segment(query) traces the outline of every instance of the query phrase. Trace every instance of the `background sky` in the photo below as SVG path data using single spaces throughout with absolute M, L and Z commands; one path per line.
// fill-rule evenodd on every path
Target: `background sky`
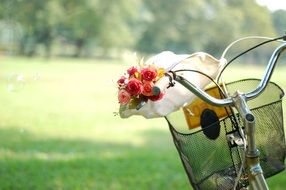
M 285 9 L 286 11 L 286 1 L 282 0 L 256 0 L 259 4 L 267 6 L 269 9 L 275 11 L 273 10 L 281 9 Z

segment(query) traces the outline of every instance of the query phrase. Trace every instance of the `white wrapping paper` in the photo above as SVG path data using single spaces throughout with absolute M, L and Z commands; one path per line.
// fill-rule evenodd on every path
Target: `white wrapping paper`
M 163 68 L 167 71 L 174 71 L 182 69 L 186 69 L 197 70 L 206 74 L 215 79 L 220 72 L 223 67 L 226 63 L 226 60 L 219 60 L 208 54 L 203 52 L 199 52 L 192 54 L 177 55 L 170 51 L 166 51 L 152 57 L 145 62 L 146 65 L 151 64 L 155 64 L 158 68 Z M 152 118 L 163 117 L 179 109 L 184 106 L 189 104 L 196 98 L 194 94 L 177 82 L 174 87 L 172 87 L 165 89 L 165 95 L 161 100 L 157 101 L 152 101 L 148 100 L 146 104 L 138 110 L 136 109 L 129 109 L 128 105 L 120 106 L 120 110 L 119 113 L 122 118 L 127 118 L 133 115 L 140 115 L 146 118 Z M 182 72 L 178 72 L 177 74 L 182 76 L 193 84 L 202 89 L 204 89 L 211 81 L 206 77 L 198 73 L 194 72 L 189 72 L 186 71 Z

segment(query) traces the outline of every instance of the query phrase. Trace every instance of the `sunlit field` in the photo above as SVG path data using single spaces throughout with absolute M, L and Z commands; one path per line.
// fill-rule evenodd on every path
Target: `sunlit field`
M 0 57 L 0 189 L 19 189 L 23 190 L 40 189 L 53 189 L 57 190 L 68 189 L 124 190 L 129 189 L 155 190 L 162 189 L 166 190 L 177 189 L 183 190 L 191 188 L 176 150 L 164 119 L 155 119 L 149 120 L 139 117 L 132 117 L 128 119 L 122 119 L 116 114 L 118 110 L 117 93 L 115 82 L 128 67 L 124 61 L 106 60 L 64 59 L 18 58 Z M 228 68 L 223 78 L 228 81 L 245 78 L 253 78 L 260 77 L 263 73 L 263 67 L 239 65 Z M 282 190 L 286 185 L 286 172 L 282 172 L 268 180 L 271 190 Z M 272 79 L 286 90 L 286 64 L 280 63 Z

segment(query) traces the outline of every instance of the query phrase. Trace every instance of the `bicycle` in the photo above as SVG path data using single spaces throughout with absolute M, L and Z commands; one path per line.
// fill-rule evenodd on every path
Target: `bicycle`
M 219 76 L 217 82 L 211 79 L 216 86 L 204 91 L 176 73 L 188 70 L 169 71 L 154 87 L 154 91 L 163 91 L 168 87 L 173 86 L 179 83 L 201 99 L 203 109 L 198 113 L 200 118 L 196 126 L 192 126 L 192 118 L 195 110 L 194 107 L 198 103 L 193 103 L 182 108 L 179 113 L 183 118 L 178 119 L 178 113 L 171 113 L 165 117 L 167 121 L 176 147 L 190 182 L 194 189 L 244 189 L 265 190 L 269 189 L 265 179 L 285 169 L 284 162 L 286 153 L 286 149 L 283 122 L 282 99 L 284 92 L 279 86 L 270 81 L 273 72 L 277 62 L 281 54 L 286 48 L 285 36 L 268 40 L 240 54 L 236 58 L 253 49 L 261 45 L 274 41 L 280 40 L 284 41 L 281 45 L 276 48 L 270 59 L 264 74 L 261 80 L 253 79 L 249 79 L 228 83 L 223 82 L 219 83 L 220 75 Z M 175 125 L 181 125 L 182 122 L 190 128 L 187 133 L 178 131 Z M 240 92 L 236 90 L 239 85 L 245 86 L 250 83 L 250 88 L 244 89 L 249 92 Z M 199 71 L 189 70 L 193 73 Z

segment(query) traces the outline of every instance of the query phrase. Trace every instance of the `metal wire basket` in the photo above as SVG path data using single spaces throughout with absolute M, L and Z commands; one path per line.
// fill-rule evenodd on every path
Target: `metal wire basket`
M 233 188 L 237 175 L 238 171 L 241 166 L 243 158 L 243 153 L 241 141 L 238 131 L 238 126 L 244 126 L 239 116 L 236 112 L 229 108 L 222 108 L 225 110 L 224 114 L 215 107 L 211 106 L 202 106 L 199 114 L 206 110 L 212 110 L 218 117 L 217 122 L 207 122 L 207 126 L 201 117 L 196 127 L 192 127 L 189 122 L 194 113 L 186 111 L 184 107 L 179 111 L 171 114 L 166 117 L 173 139 L 190 182 L 194 189 L 220 189 L 224 190 Z M 274 83 L 270 82 L 264 92 L 257 98 L 248 102 L 250 108 L 255 116 L 256 122 L 256 127 L 255 138 L 257 146 L 260 152 L 260 161 L 266 178 L 274 175 L 285 169 L 284 163 L 286 151 L 285 138 L 283 123 L 282 98 L 285 94 L 280 87 Z M 247 79 L 233 82 L 226 85 L 229 92 L 233 93 L 238 89 L 243 92 L 247 92 L 255 88 L 260 81 L 255 79 Z M 239 183 L 239 187 L 247 186 L 247 175 L 245 172 L 241 177 Z

